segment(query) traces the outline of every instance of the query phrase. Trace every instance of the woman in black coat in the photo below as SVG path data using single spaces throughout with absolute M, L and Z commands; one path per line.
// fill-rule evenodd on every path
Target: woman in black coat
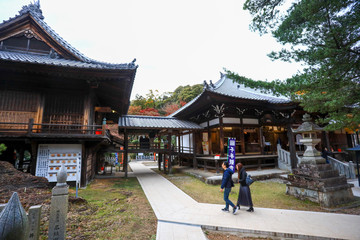
M 236 163 L 236 169 L 238 172 L 238 182 L 240 183 L 240 187 L 239 192 L 237 203 L 237 208 L 240 209 L 240 205 L 247 206 L 251 207 L 246 211 L 250 212 L 254 212 L 250 189 L 248 185 L 246 184 L 246 180 L 247 174 L 245 168 L 242 163 L 238 163 L 237 165 Z

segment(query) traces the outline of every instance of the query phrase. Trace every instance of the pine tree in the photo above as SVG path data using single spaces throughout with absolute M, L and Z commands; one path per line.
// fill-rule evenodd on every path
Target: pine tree
M 346 128 L 354 130 L 359 129 L 360 119 L 360 1 L 356 0 L 300 0 L 296 1 L 284 0 L 247 0 L 244 5 L 244 9 L 249 11 L 253 17 L 251 28 L 261 34 L 271 33 L 284 47 L 281 51 L 269 53 L 269 57 L 276 60 L 303 62 L 304 69 L 292 77 L 283 81 L 277 80 L 271 82 L 255 81 L 227 70 L 227 74 L 236 81 L 251 87 L 273 92 L 290 97 L 294 101 L 300 102 L 305 111 L 317 113 L 321 116 L 319 123 L 327 124 L 326 129 L 331 130 Z M 290 7 L 285 7 L 287 3 Z

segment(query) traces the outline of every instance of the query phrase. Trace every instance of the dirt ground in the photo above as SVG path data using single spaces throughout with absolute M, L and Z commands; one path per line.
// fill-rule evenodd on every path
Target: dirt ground
M 79 191 L 79 198 L 74 197 L 75 193 L 75 189 L 70 189 L 68 214 L 67 223 L 66 239 L 77 240 L 108 239 L 155 239 L 157 224 L 157 219 L 141 188 L 136 179 L 128 179 L 120 178 L 118 179 L 95 179 L 92 184 L 83 190 Z M 51 187 L 46 178 L 37 177 L 30 174 L 21 172 L 15 169 L 10 163 L 6 162 L 0 161 L 0 203 L 7 203 L 14 191 L 17 192 L 21 203 L 26 211 L 32 206 L 37 205 L 42 205 L 42 213 L 40 231 L 40 239 L 47 239 L 51 198 Z M 86 198 L 82 198 L 81 192 Z
M 262 237 L 252 236 L 248 236 L 244 234 L 239 233 L 223 232 L 209 231 L 205 231 L 205 233 L 208 239 L 211 240 L 272 240 L 273 238 Z M 274 238 L 274 240 L 277 239 L 281 239 L 279 238 Z
M 32 175 L 28 173 L 24 173 L 17 170 L 8 162 L 0 161 L 0 203 L 7 203 L 13 193 L 13 192 L 17 192 L 21 202 L 26 211 L 29 207 L 34 205 L 49 204 L 51 197 L 51 189 L 47 179 L 46 178 L 38 177 Z

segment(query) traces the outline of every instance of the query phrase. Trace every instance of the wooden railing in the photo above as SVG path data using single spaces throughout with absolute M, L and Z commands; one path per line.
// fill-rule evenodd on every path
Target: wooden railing
M 72 135 L 76 134 L 89 135 L 106 135 L 107 131 L 104 125 L 90 125 L 68 124 L 53 124 L 41 123 L 43 124 L 34 123 L 34 119 L 30 119 L 28 123 L 1 122 L 0 123 L 0 135 L 28 135 L 51 134 L 55 135 L 58 134 L 68 134 Z
M 333 169 L 338 170 L 340 175 L 344 175 L 347 177 L 345 178 L 351 179 L 356 178 L 355 169 L 354 163 L 351 161 L 348 162 L 350 163 L 345 163 L 338 160 L 332 157 L 328 156 L 327 157 L 328 161 L 329 161 L 333 168 Z

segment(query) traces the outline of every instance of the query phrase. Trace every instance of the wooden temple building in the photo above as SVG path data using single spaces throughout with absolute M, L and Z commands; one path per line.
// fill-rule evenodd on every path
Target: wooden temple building
M 292 167 L 296 167 L 296 151 L 301 148 L 291 130 L 302 123 L 301 119 L 304 112 L 300 106 L 286 98 L 260 92 L 235 83 L 223 73 L 217 83 L 205 82 L 202 93 L 170 116 L 165 117 L 135 116 L 126 115 L 130 104 L 129 100 L 137 69 L 135 62 L 120 64 L 112 64 L 101 62 L 88 58 L 74 48 L 46 24 L 38 2 L 23 7 L 15 17 L 0 23 L 0 143 L 7 145 L 7 150 L 0 155 L 0 159 L 12 162 L 20 170 L 26 166 L 32 174 L 45 177 L 51 182 L 56 182 L 56 174 L 61 164 L 65 164 L 69 175 L 68 180 L 80 182 L 84 187 L 102 167 L 102 155 L 107 152 L 124 154 L 122 169 L 127 177 L 129 154 L 149 153 L 158 155 L 160 169 L 162 165 L 165 172 L 170 171 L 175 158 L 181 164 L 186 164 L 195 168 L 199 167 L 219 169 L 219 163 L 227 158 L 227 138 L 236 138 L 236 160 L 245 162 L 248 167 L 273 167 L 277 165 L 277 146 L 290 150 Z M 351 146 L 352 137 L 345 133 L 324 133 L 322 142 L 330 149 L 330 144 L 336 148 Z M 140 137 L 140 144 L 134 144 L 129 140 Z M 115 127 L 109 127 L 111 123 L 115 123 Z
M 122 64 L 111 64 L 98 61 L 86 57 L 67 42 L 45 23 L 39 3 L 36 2 L 23 7 L 16 16 L 0 23 L 0 143 L 7 145 L 7 150 L 0 155 L 0 159 L 15 163 L 18 158 L 16 165 L 20 170 L 27 164 L 31 173 L 40 176 L 47 177 L 49 181 L 56 181 L 56 173 L 62 163 L 67 167 L 69 181 L 80 181 L 82 185 L 86 185 L 95 175 L 100 150 L 112 146 L 118 146 L 123 141 L 118 137 L 117 126 L 115 133 L 105 128 L 106 124 L 112 122 L 117 123 L 119 116 L 126 114 L 130 103 L 129 100 L 137 68 L 134 62 Z M 24 155 L 30 156 L 29 163 L 24 163 Z
M 236 149 L 237 159 L 241 159 L 249 165 L 258 167 L 275 166 L 277 157 L 276 152 L 277 142 L 286 146 L 292 145 L 295 155 L 295 143 L 287 140 L 293 138 L 291 128 L 294 124 L 301 124 L 302 108 L 285 98 L 262 93 L 235 83 L 224 74 L 221 74 L 220 80 L 215 83 L 205 83 L 202 93 L 170 116 L 162 118 L 163 124 L 156 119 L 159 117 L 121 116 L 119 123 L 119 131 L 130 133 L 148 134 L 152 131 L 154 136 L 160 134 L 167 135 L 169 144 L 172 135 L 177 139 L 172 146 L 168 146 L 169 152 L 159 158 L 159 165 L 163 157 L 171 162 L 171 156 L 178 156 L 181 162 L 185 161 L 189 165 L 195 167 L 214 168 L 219 169 L 218 161 L 226 159 L 228 138 L 236 138 Z M 180 128 L 169 122 L 174 121 L 186 121 L 186 127 Z M 151 122 L 157 122 L 156 128 L 148 128 Z M 141 152 L 141 150 L 132 151 L 128 148 L 131 152 Z M 170 149 L 174 149 L 172 155 Z
M 220 79 L 215 83 L 204 82 L 203 92 L 177 111 L 167 117 L 121 116 L 119 122 L 119 131 L 125 134 L 125 145 L 126 153 L 155 152 L 159 153 L 159 170 L 162 160 L 164 160 L 163 168 L 166 173 L 171 167 L 172 159 L 177 158 L 180 164 L 186 164 L 195 168 L 199 167 L 216 169 L 219 171 L 220 162 L 226 160 L 228 138 L 236 138 L 236 162 L 241 161 L 251 168 L 274 167 L 278 166 L 278 146 L 289 151 L 291 159 L 289 168 L 295 168 L 297 163 L 297 153 L 305 149 L 299 141 L 298 136 L 294 136 L 292 129 L 296 129 L 302 122 L 303 110 L 299 105 L 286 98 L 263 93 L 232 81 L 225 74 L 221 74 Z M 353 145 L 349 139 L 349 134 L 336 132 L 329 133 L 324 132 L 318 137 L 322 139 L 322 144 L 319 148 L 332 146 L 340 148 L 345 148 Z M 129 146 L 127 135 L 147 135 L 151 140 L 166 135 L 166 144 L 162 148 L 154 144 L 148 149 L 144 149 L 139 146 Z

